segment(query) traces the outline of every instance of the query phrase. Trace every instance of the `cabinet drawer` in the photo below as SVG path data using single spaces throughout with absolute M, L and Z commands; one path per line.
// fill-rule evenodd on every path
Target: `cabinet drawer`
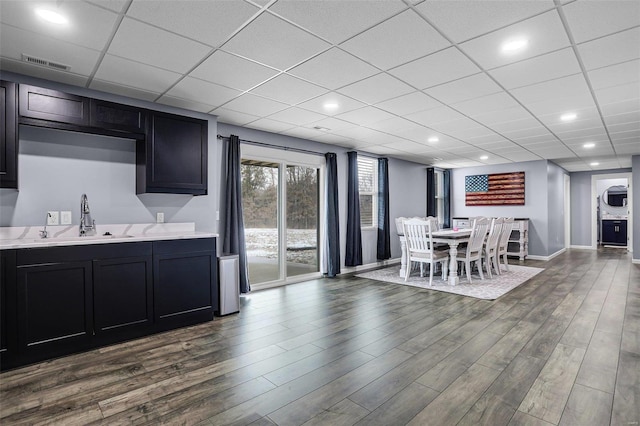
M 143 134 L 145 130 L 146 122 L 146 111 L 140 108 L 96 99 L 90 99 L 90 126 L 112 130 L 118 130 Z

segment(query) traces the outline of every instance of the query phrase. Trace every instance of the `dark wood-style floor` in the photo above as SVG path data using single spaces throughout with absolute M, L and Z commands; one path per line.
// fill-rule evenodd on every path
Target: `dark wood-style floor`
M 324 279 L 253 293 L 243 299 L 242 313 L 204 324 L 2 373 L 0 377 L 0 424 L 94 424 L 311 425 L 469 425 L 473 424 L 502 425 L 637 425 L 640 420 L 640 265 L 633 265 L 627 252 L 615 248 L 596 251 L 571 250 L 548 262 L 525 261 L 529 265 L 545 267 L 545 271 L 494 302 L 346 276 L 338 279 Z

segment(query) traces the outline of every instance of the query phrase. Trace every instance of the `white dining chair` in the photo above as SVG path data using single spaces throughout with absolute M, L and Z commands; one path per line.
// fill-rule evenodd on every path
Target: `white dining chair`
M 498 263 L 498 268 L 497 270 L 498 274 L 501 274 L 500 267 L 500 258 L 502 258 L 506 271 L 509 271 L 507 254 L 508 248 L 508 244 L 509 238 L 511 234 L 514 222 L 514 217 L 504 218 L 503 225 L 499 240 L 498 247 L 497 259 Z
M 406 241 L 407 259 L 408 264 L 412 262 L 418 262 L 420 265 L 420 277 L 424 277 L 424 271 L 423 266 L 425 263 L 430 265 L 429 286 L 432 286 L 434 268 L 437 263 L 441 264 L 443 281 L 447 279 L 449 256 L 447 251 L 435 249 L 432 238 L 432 230 L 436 230 L 437 224 L 435 220 L 409 219 L 403 222 L 404 236 Z M 411 268 L 407 266 L 405 273 L 405 282 L 409 277 Z
M 469 283 L 471 283 L 471 263 L 475 262 L 480 275 L 480 278 L 484 280 L 484 276 L 482 270 L 482 264 L 483 246 L 488 229 L 490 224 L 488 218 L 477 218 L 474 222 L 471 234 L 468 242 L 466 248 L 459 249 L 457 255 L 459 260 L 463 263 Z
M 493 278 L 492 273 L 492 269 L 495 270 L 497 275 L 499 275 L 499 271 L 498 246 L 504 222 L 504 218 L 492 218 L 490 229 L 485 243 L 483 253 L 485 268 L 490 279 Z

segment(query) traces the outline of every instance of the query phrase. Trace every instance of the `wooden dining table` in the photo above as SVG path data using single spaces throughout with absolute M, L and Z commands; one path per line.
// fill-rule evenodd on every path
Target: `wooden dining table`
M 472 229 L 469 228 L 465 229 L 444 229 L 432 232 L 432 239 L 434 243 L 445 243 L 449 245 L 449 285 L 455 285 L 459 284 L 458 266 L 456 258 L 458 246 L 461 244 L 469 241 Z

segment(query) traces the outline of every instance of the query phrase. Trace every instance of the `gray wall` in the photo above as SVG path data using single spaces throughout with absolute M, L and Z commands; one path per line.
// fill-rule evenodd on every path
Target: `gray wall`
M 392 258 L 399 258 L 401 254 L 399 241 L 395 234 L 395 225 L 393 221 L 395 217 L 426 215 L 426 166 L 420 164 L 389 158 L 390 212 L 391 240 Z M 350 149 L 268 132 L 219 123 L 217 132 L 223 136 L 237 135 L 242 139 L 282 146 L 299 148 L 321 153 L 335 152 L 337 156 L 339 191 L 339 204 L 341 247 L 341 264 L 344 265 L 344 260 L 346 243 L 347 197 L 347 153 Z M 363 264 L 376 263 L 377 231 L 362 231 L 363 253 Z M 369 155 L 361 150 L 359 155 Z
M 456 169 L 452 169 L 452 217 L 486 216 L 491 217 L 510 217 L 529 218 L 529 255 L 546 256 L 550 255 L 547 242 L 549 233 L 548 214 L 549 209 L 548 204 L 548 162 L 544 160 L 511 164 L 502 164 Z M 465 206 L 465 176 L 472 175 L 494 173 L 516 172 L 525 171 L 525 205 L 521 206 Z M 559 191 L 564 191 L 561 186 Z
M 580 172 L 574 172 L 570 173 L 571 198 L 571 246 L 586 246 L 590 247 L 592 238 L 591 231 L 591 219 L 592 215 L 591 198 L 591 183 L 593 175 L 599 175 L 631 172 L 631 169 L 626 168 L 624 169 L 618 169 Z M 640 197 L 640 189 L 636 186 L 634 180 L 633 189 L 634 206 L 633 213 L 637 214 L 635 207 L 635 202 L 636 198 Z M 634 228 L 638 228 L 638 223 L 634 221 Z M 634 235 L 634 245 L 635 243 L 635 233 Z M 633 177 L 636 178 L 636 172 Z
M 640 260 L 640 155 L 636 155 L 632 157 L 632 168 L 633 174 L 632 179 L 633 199 L 632 203 L 633 227 L 633 260 Z
M 135 194 L 135 150 L 133 141 L 128 140 L 69 132 L 20 126 L 19 171 L 19 191 L 12 189 L 0 189 L 0 226 L 14 226 L 43 225 L 47 210 L 72 210 L 73 224 L 79 224 L 79 206 L 81 193 L 86 193 L 95 223 L 134 223 L 155 222 L 155 212 L 165 212 L 165 222 L 195 222 L 198 231 L 219 232 L 215 214 L 218 207 L 220 181 L 218 171 L 220 162 L 220 145 L 216 139 L 217 126 L 216 117 L 209 115 L 72 86 L 41 80 L 3 71 L 2 78 L 20 83 L 26 83 L 86 96 L 209 120 L 209 136 L 208 159 L 209 164 L 208 195 L 195 197 L 187 195 L 165 194 Z

